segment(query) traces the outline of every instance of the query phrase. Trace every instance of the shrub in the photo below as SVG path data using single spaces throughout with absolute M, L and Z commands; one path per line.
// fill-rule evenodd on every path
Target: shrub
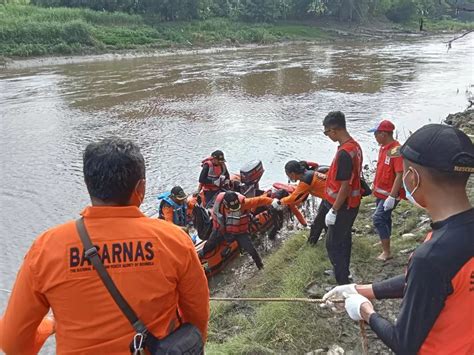
M 402 0 L 401 2 L 393 6 L 388 10 L 386 14 L 387 18 L 393 21 L 398 23 L 408 21 L 412 19 L 416 14 L 417 10 L 416 6 L 412 1 L 408 0 Z

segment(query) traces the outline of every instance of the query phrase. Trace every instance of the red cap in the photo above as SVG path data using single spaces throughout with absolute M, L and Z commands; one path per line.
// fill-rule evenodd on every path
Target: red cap
M 393 123 L 388 120 L 384 120 L 380 122 L 377 127 L 373 128 L 367 132 L 385 131 L 388 132 L 393 132 L 395 129 L 395 127 Z

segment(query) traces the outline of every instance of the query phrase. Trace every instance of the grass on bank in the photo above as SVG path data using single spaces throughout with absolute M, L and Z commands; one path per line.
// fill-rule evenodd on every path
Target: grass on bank
M 81 54 L 98 53 L 126 49 L 138 49 L 142 50 L 183 46 L 252 43 L 269 43 L 286 39 L 311 39 L 322 38 L 326 36 L 320 29 L 305 25 L 271 24 L 250 24 L 217 18 L 201 21 L 162 23 L 151 17 L 145 18 L 139 15 L 120 13 L 97 12 L 89 9 L 69 8 L 44 8 L 33 6 L 11 5 L 0 5 L 0 55 L 21 57 L 57 54 Z
M 328 32 L 308 23 L 303 24 L 282 22 L 272 24 L 258 23 L 246 23 L 223 18 L 215 18 L 199 21 L 177 22 L 160 22 L 156 17 L 136 15 L 116 12 L 112 13 L 78 8 L 46 8 L 30 5 L 8 4 L 0 6 L 0 56 L 11 57 L 23 57 L 49 55 L 89 54 L 111 52 L 119 50 L 152 50 L 162 48 L 244 44 L 249 43 L 263 44 L 286 40 L 310 40 L 331 38 Z M 474 24 L 450 20 L 433 21 L 425 19 L 425 29 L 429 31 L 450 30 L 460 30 L 473 28 Z M 403 26 L 412 30 L 417 29 L 417 22 Z
M 317 305 L 298 303 L 213 303 L 211 305 L 211 315 L 209 337 L 206 349 L 207 354 L 263 354 L 286 353 L 304 353 L 338 344 L 351 349 L 359 346 L 357 324 L 351 321 L 343 314 L 337 318 L 327 310 L 323 310 Z M 249 281 L 246 288 L 239 297 L 306 297 L 305 288 L 315 279 L 323 295 L 325 286 L 333 285 L 333 278 L 324 276 L 323 271 L 330 268 L 323 240 L 314 248 L 306 244 L 307 232 L 295 235 L 265 260 L 265 270 Z M 374 199 L 364 199 L 355 227 L 356 231 L 353 242 L 351 270 L 358 282 L 367 282 L 396 275 L 402 272 L 409 254 L 402 254 L 389 270 L 374 259 L 380 252 L 380 247 L 372 246 L 378 239 L 372 229 L 370 217 L 374 203 Z M 425 230 L 418 228 L 422 211 L 403 201 L 396 211 L 394 218 L 396 222 L 393 233 L 393 249 L 395 254 L 404 249 L 413 249 L 424 238 Z M 412 235 L 401 238 L 403 234 L 415 231 Z
M 452 19 L 445 19 L 433 20 L 428 18 L 424 18 L 423 25 L 423 30 L 429 32 L 441 32 L 439 31 L 457 32 L 474 29 L 474 22 L 465 22 Z M 412 31 L 418 31 L 420 25 L 418 21 L 412 21 L 401 25 L 401 27 Z

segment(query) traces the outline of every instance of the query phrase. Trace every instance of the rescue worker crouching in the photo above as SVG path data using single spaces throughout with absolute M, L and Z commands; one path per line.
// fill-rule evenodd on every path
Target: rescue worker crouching
M 199 177 L 200 191 L 202 192 L 201 197 L 201 202 L 202 206 L 207 207 L 208 205 L 213 199 L 217 193 L 221 191 L 221 188 L 230 182 L 230 177 L 225 161 L 224 153 L 220 150 L 216 150 L 211 155 L 211 156 L 202 161 L 202 169 Z
M 188 196 L 180 186 L 174 186 L 170 192 L 166 192 L 158 196 L 158 199 L 161 200 L 159 207 L 159 217 L 180 227 L 187 232 L 188 231 L 188 227 L 191 221 L 192 211 L 194 207 L 194 203 L 192 200 L 188 200 Z
M 251 220 L 251 210 L 261 206 L 270 206 L 273 200 L 269 197 L 263 196 L 248 198 L 238 193 L 231 191 L 227 192 L 222 192 L 218 194 L 212 211 L 213 225 L 212 233 L 200 253 L 201 258 L 207 253 L 217 247 L 218 244 L 224 240 L 230 242 L 237 241 L 240 248 L 248 252 L 259 269 L 263 269 L 263 263 L 261 258 L 251 241 L 249 232 Z
M 101 260 L 117 287 L 131 307 L 155 337 L 162 338 L 181 325 L 183 321 L 195 325 L 199 330 L 205 343 L 209 316 L 209 291 L 206 278 L 192 241 L 180 228 L 159 219 L 146 217 L 139 209 L 145 194 L 145 162 L 140 150 L 132 141 L 113 138 L 87 145 L 83 157 L 84 180 L 92 203 L 81 212 L 87 230 Z M 129 346 L 134 337 L 135 331 L 113 299 L 86 255 L 74 220 L 45 231 L 36 239 L 25 257 L 16 279 L 4 316 L 0 323 L 0 347 L 6 354 L 30 354 L 35 352 L 42 338 L 41 322 L 51 307 L 56 320 L 56 354 L 130 354 Z
M 285 164 L 285 173 L 291 181 L 299 181 L 299 182 L 294 192 L 278 201 L 273 201 L 272 206 L 277 209 L 279 205 L 287 205 L 298 204 L 304 202 L 310 194 L 311 195 L 320 198 L 324 198 L 324 191 L 326 183 L 326 176 L 314 170 L 309 170 L 309 166 L 303 162 L 299 162 L 295 160 L 291 160 Z M 316 244 L 323 229 L 326 227 L 325 222 L 325 214 L 321 203 L 318 212 L 312 224 L 308 240 L 309 243 L 314 245 Z

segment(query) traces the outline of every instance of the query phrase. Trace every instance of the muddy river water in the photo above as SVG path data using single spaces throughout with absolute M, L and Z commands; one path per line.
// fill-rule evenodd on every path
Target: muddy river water
M 365 132 L 383 118 L 389 118 L 396 124 L 398 137 L 402 141 L 415 129 L 429 122 L 440 122 L 448 114 L 466 108 L 466 92 L 474 82 L 474 41 L 468 36 L 456 42 L 448 53 L 444 43 L 449 36 L 401 41 L 359 42 L 328 44 L 290 44 L 282 46 L 184 54 L 110 61 L 91 61 L 66 65 L 53 64 L 13 69 L 0 69 L 0 289 L 10 289 L 23 256 L 35 237 L 47 228 L 76 217 L 89 200 L 82 178 L 82 151 L 88 142 L 114 135 L 133 139 L 140 145 L 147 161 L 147 194 L 143 208 L 150 215 L 156 214 L 156 194 L 180 183 L 188 192 L 196 189 L 201 159 L 217 148 L 224 150 L 231 171 L 237 171 L 247 161 L 258 158 L 262 160 L 266 169 L 263 186 L 277 180 L 285 181 L 283 166 L 288 159 L 306 159 L 328 164 L 337 147 L 323 135 L 321 122 L 327 112 L 338 109 L 346 113 L 349 131 L 363 144 L 366 163 L 376 158 L 377 147 L 372 134 Z M 5 310 L 8 294 L 0 290 L 0 311 Z

